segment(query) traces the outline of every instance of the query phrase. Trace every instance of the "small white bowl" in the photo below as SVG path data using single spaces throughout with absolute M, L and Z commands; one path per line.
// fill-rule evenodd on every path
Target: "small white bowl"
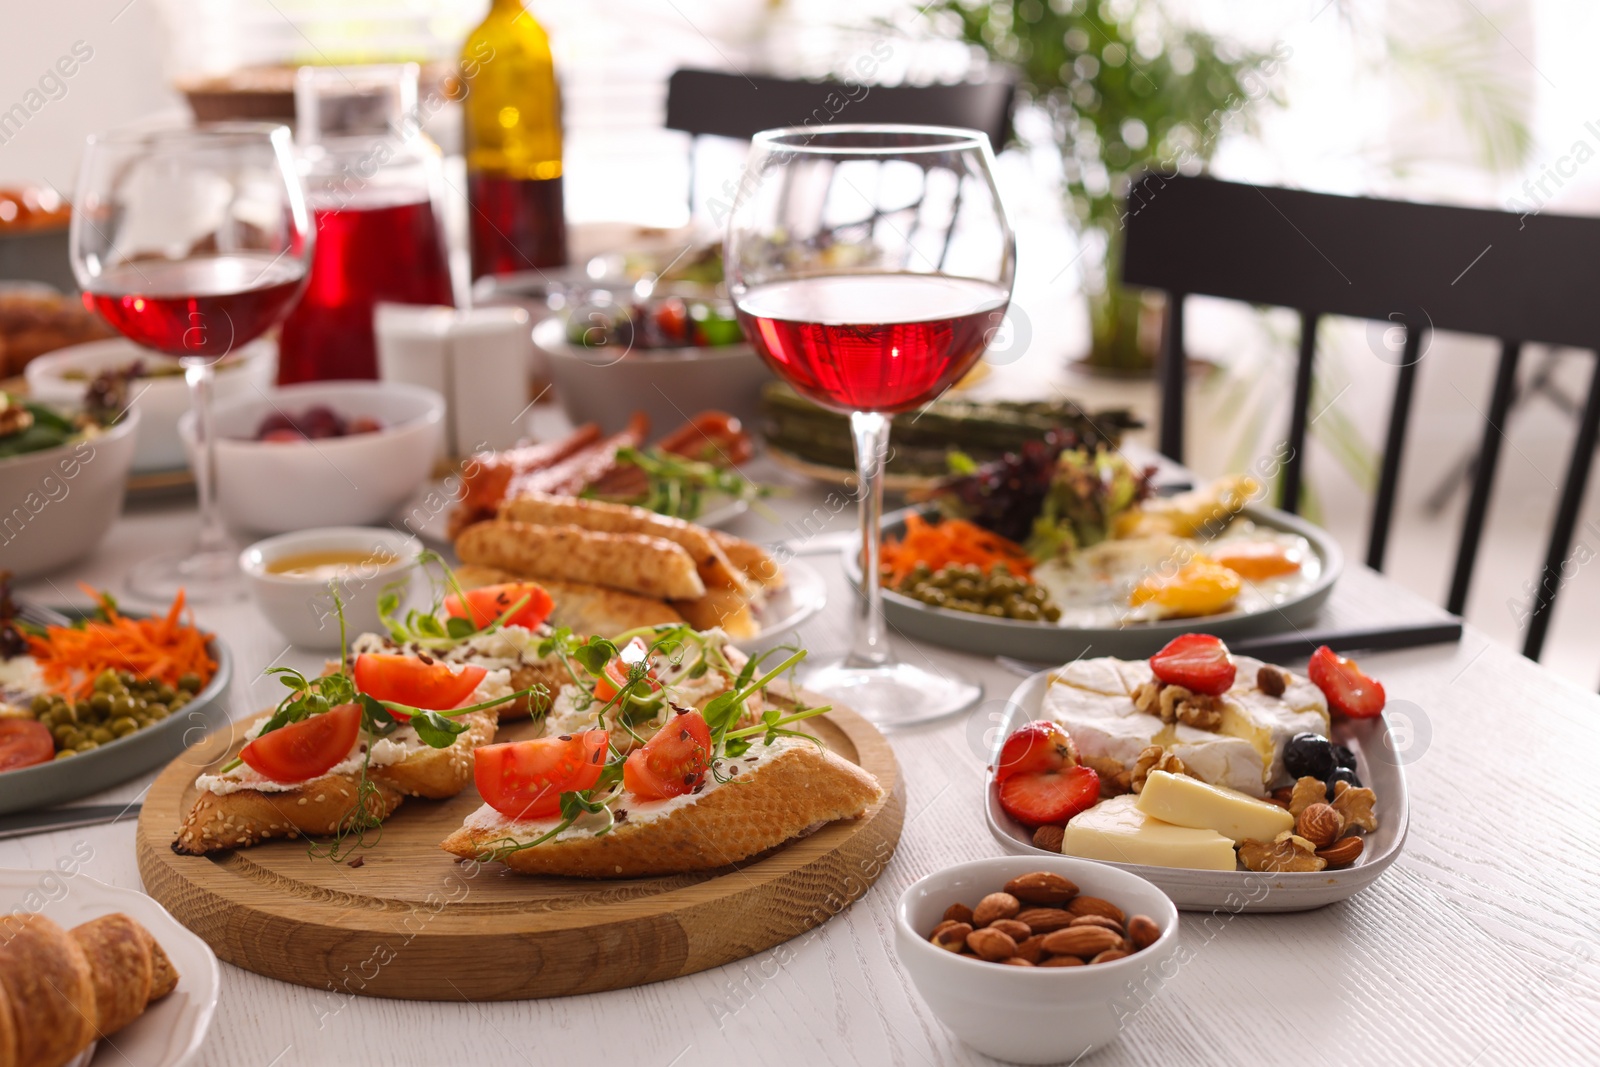
M 753 426 L 760 413 L 760 390 L 774 376 L 749 343 L 708 347 L 619 352 L 613 347 L 586 348 L 567 341 L 565 320 L 558 316 L 542 320 L 533 330 L 533 342 L 548 358 L 551 379 L 565 414 L 574 425 L 596 422 L 606 434 L 622 431 L 635 411 L 645 412 L 656 435 L 669 432 L 699 412 L 710 409 L 724 411 Z
M 900 961 L 940 1022 L 965 1043 L 990 1056 L 1011 1062 L 1037 1064 L 1070 1062 L 1117 1039 L 1123 1026 L 1132 1022 L 1177 970 L 1178 914 L 1171 900 L 1149 881 L 1107 865 L 1063 857 L 1028 856 L 987 859 L 957 865 L 919 879 L 903 893 L 897 909 L 896 946 Z M 1163 932 L 1154 944 L 1119 961 L 1073 968 L 1013 967 L 962 957 L 933 945 L 928 938 L 948 907 L 959 902 L 972 906 L 1019 874 L 1042 870 L 1060 874 L 1078 885 L 1081 893 L 1109 900 L 1128 915 L 1143 914 L 1153 919 Z
M 31 398 L 59 407 L 81 407 L 89 380 L 64 377 L 66 372 L 79 371 L 91 379 L 105 369 L 123 367 L 137 360 L 163 367 L 178 367 L 177 359 L 137 346 L 124 338 L 113 339 L 70 346 L 37 358 L 24 370 Z M 141 422 L 133 455 L 133 471 L 143 473 L 182 469 L 187 460 L 178 428 L 179 419 L 191 408 L 187 384 L 181 375 L 142 378 L 129 389 L 133 407 L 141 412 Z M 240 362 L 216 373 L 214 395 L 219 405 L 244 396 L 253 396 L 270 387 L 275 373 L 276 347 L 272 341 L 259 340 L 239 349 L 234 355 Z
M 135 407 L 113 427 L 94 437 L 0 460 L 0 566 L 21 578 L 51 571 L 86 556 L 98 546 L 120 514 L 141 417 Z
M 226 522 L 233 528 L 271 533 L 378 522 L 390 516 L 428 480 L 442 448 L 445 402 L 438 393 L 415 385 L 383 381 L 335 381 L 291 385 L 240 398 L 215 406 L 217 500 Z M 316 405 L 327 405 L 344 417 L 374 417 L 384 428 L 375 432 L 301 442 L 264 442 L 253 439 L 264 418 L 277 411 L 297 415 Z M 193 463 L 193 413 L 180 420 L 180 430 Z
M 390 565 L 353 567 L 337 580 L 348 640 L 367 632 L 382 632 L 377 600 L 386 592 L 397 592 L 403 607 L 407 599 L 416 558 L 423 546 L 417 539 L 397 531 L 373 527 L 337 527 L 299 531 L 268 538 L 249 546 L 240 554 L 240 564 L 253 598 L 270 623 L 291 643 L 305 648 L 338 649 L 341 629 L 327 581 L 270 573 L 268 568 L 276 561 L 313 552 L 346 551 L 367 555 L 383 551 L 398 558 Z

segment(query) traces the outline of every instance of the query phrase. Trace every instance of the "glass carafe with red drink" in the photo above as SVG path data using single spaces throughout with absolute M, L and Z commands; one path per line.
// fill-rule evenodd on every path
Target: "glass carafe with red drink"
M 960 711 L 981 699 L 982 687 L 943 659 L 896 660 L 884 635 L 879 574 L 883 473 L 889 446 L 889 416 L 931 402 L 961 379 L 981 357 L 1008 308 L 1014 272 L 1015 244 L 992 175 L 992 152 L 987 136 L 976 131 L 916 126 L 858 125 L 765 131 L 755 137 L 729 224 L 725 254 L 730 289 L 745 335 L 775 372 L 809 400 L 849 414 L 856 456 L 861 525 L 862 615 L 850 654 L 808 670 L 806 686 L 842 700 L 878 724 L 902 725 Z
M 287 126 L 239 123 L 186 128 L 134 128 L 90 137 L 80 171 L 70 233 L 71 263 L 86 303 L 129 340 L 181 360 L 192 397 L 192 459 L 200 511 L 199 543 L 138 564 L 127 577 L 130 592 L 165 603 L 182 588 L 190 601 L 218 601 L 243 594 L 235 547 L 230 543 L 215 506 L 211 396 L 214 363 L 279 322 L 301 293 L 315 241 Z
M 315 380 L 377 378 L 377 363 L 373 313 L 378 302 L 455 306 L 446 243 L 437 204 L 441 180 L 438 150 L 420 129 L 416 114 L 418 69 L 414 63 L 351 68 L 303 67 L 296 82 L 297 135 L 308 196 L 317 232 L 317 248 L 304 297 L 281 329 L 278 381 L 282 384 Z

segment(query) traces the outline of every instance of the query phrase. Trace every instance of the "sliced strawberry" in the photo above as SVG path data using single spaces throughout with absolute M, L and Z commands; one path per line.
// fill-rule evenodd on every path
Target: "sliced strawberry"
M 1100 785 L 1098 774 L 1090 767 L 1074 766 L 1062 772 L 1051 771 L 1031 774 L 1014 774 L 998 785 L 1001 807 L 1013 818 L 1030 828 L 1046 825 L 1065 825 L 1068 820 L 1097 803 L 1099 799 Z
M 1354 660 L 1339 656 L 1325 645 L 1318 648 L 1310 658 L 1308 672 L 1310 679 L 1323 693 L 1333 710 L 1352 718 L 1374 718 L 1381 714 L 1386 704 L 1386 693 L 1381 683 L 1365 674 Z
M 1236 674 L 1236 667 L 1225 644 L 1215 636 L 1203 634 L 1183 634 L 1171 641 L 1148 661 L 1157 679 L 1168 684 L 1181 686 L 1199 694 L 1217 696 L 1227 691 L 1233 684 Z
M 1002 781 L 1016 774 L 1052 771 L 1076 765 L 1078 756 L 1074 743 L 1065 730 L 1054 722 L 1040 720 L 1027 723 L 1012 733 L 1003 745 L 995 771 L 996 781 Z

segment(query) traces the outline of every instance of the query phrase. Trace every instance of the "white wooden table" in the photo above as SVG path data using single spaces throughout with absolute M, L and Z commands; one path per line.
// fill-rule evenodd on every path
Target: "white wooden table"
M 1114 1045 L 1093 1055 L 1095 1064 L 1334 1065 L 1405 1062 L 1448 1065 L 1600 1063 L 1600 810 L 1596 790 L 1600 701 L 1469 629 L 1461 644 L 1362 658 L 1395 700 L 1411 702 L 1414 734 L 1408 770 L 1413 817 L 1404 855 L 1377 884 L 1352 900 L 1312 913 L 1260 916 L 1183 915 L 1181 933 L 1194 955 Z M 982 822 L 982 721 L 960 717 L 891 735 L 908 783 L 908 812 L 900 846 L 878 884 L 860 901 L 815 931 L 738 964 L 632 990 L 544 1001 L 466 1004 L 443 988 L 438 1002 L 383 1001 L 282 984 L 223 964 L 223 995 L 202 1062 L 248 1067 L 300 1064 L 741 1064 L 965 1064 L 991 1062 L 955 1042 L 930 1013 L 898 965 L 893 946 L 893 903 L 909 882 L 947 864 L 1001 853 Z M 247 602 L 199 611 L 200 622 L 225 639 L 236 657 L 231 713 L 238 718 L 277 698 L 259 672 L 274 662 L 313 668 L 321 657 L 287 648 Z M 139 888 L 131 823 L 0 842 L 0 867 L 50 868 L 85 841 L 94 852 L 80 873 L 115 885 Z M 191 536 L 191 510 L 132 512 L 73 577 L 116 589 L 128 565 Z M 1330 609 L 1331 620 L 1372 623 L 1431 610 L 1413 595 L 1358 567 L 1349 571 Z M 836 555 L 802 556 L 829 578 L 830 606 L 801 633 L 817 654 L 839 650 L 848 631 L 851 602 Z M 955 661 L 985 680 L 988 700 L 1003 702 L 1018 680 L 990 661 L 901 641 L 899 652 L 935 667 Z M 846 531 L 854 513 L 813 488 L 799 487 L 777 507 L 791 519 L 810 514 L 812 530 Z M 737 531 L 766 541 L 795 535 L 751 514 Z M 24 586 L 40 599 L 82 600 L 70 581 Z M 94 800 L 136 800 L 148 776 Z

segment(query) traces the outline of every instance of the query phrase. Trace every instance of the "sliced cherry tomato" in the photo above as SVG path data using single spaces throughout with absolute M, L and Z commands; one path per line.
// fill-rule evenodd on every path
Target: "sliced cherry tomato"
M 240 752 L 240 758 L 250 767 L 271 780 L 284 783 L 303 782 L 320 776 L 347 757 L 359 735 L 362 713 L 361 705 L 349 703 L 262 735 L 247 744 Z
M 54 740 L 49 728 L 43 724 L 30 719 L 0 719 L 0 772 L 26 767 L 52 760 L 55 754 Z
M 676 714 L 641 748 L 631 753 L 624 764 L 623 784 L 627 791 L 644 800 L 660 800 L 689 793 L 702 783 L 710 764 L 712 745 L 710 728 L 700 713 L 692 710 Z
M 368 653 L 356 656 L 353 675 L 358 690 L 378 700 L 409 705 L 426 710 L 445 710 L 458 707 L 471 695 L 488 672 L 485 667 L 467 664 L 459 672 L 443 662 L 426 662 L 411 655 Z
M 487 586 L 466 591 L 464 604 L 462 597 L 452 594 L 446 597 L 443 606 L 449 616 L 469 619 L 477 628 L 482 629 L 498 618 L 520 601 L 526 599 L 525 605 L 507 620 L 505 625 L 535 629 L 552 613 L 554 605 L 552 597 L 542 586 L 531 582 L 514 582 Z
M 1171 641 L 1149 660 L 1152 671 L 1160 681 L 1184 687 L 1198 694 L 1218 696 L 1227 691 L 1235 680 L 1237 669 L 1224 643 L 1217 637 L 1205 634 L 1183 634 Z
M 1352 718 L 1374 718 L 1381 714 L 1386 704 L 1386 694 L 1382 684 L 1364 673 L 1355 661 L 1338 655 L 1325 645 L 1319 647 L 1310 658 L 1308 669 L 1309 678 L 1324 694 L 1333 710 Z
M 549 818 L 560 813 L 560 794 L 591 789 L 599 779 L 606 760 L 608 733 L 598 729 L 575 734 L 478 747 L 474 755 L 474 779 L 481 797 L 497 811 L 513 819 Z
M 1013 775 L 1053 771 L 1074 765 L 1078 762 L 1078 754 L 1071 738 L 1059 724 L 1044 719 L 1025 724 L 1014 731 L 1004 742 L 995 771 L 995 781 L 1003 781 Z
M 648 647 L 641 637 L 635 637 L 609 661 L 596 681 L 593 695 L 598 701 L 606 702 L 615 697 L 628 682 L 630 670 L 634 665 L 644 661 L 648 654 Z M 650 665 L 641 686 L 635 686 L 632 692 L 640 696 L 660 691 L 661 686 L 655 675 L 654 665 Z
M 738 418 L 720 411 L 706 411 L 698 414 L 683 426 L 659 440 L 655 446 L 661 450 L 720 466 L 737 465 L 747 461 L 754 454 L 753 442 Z

